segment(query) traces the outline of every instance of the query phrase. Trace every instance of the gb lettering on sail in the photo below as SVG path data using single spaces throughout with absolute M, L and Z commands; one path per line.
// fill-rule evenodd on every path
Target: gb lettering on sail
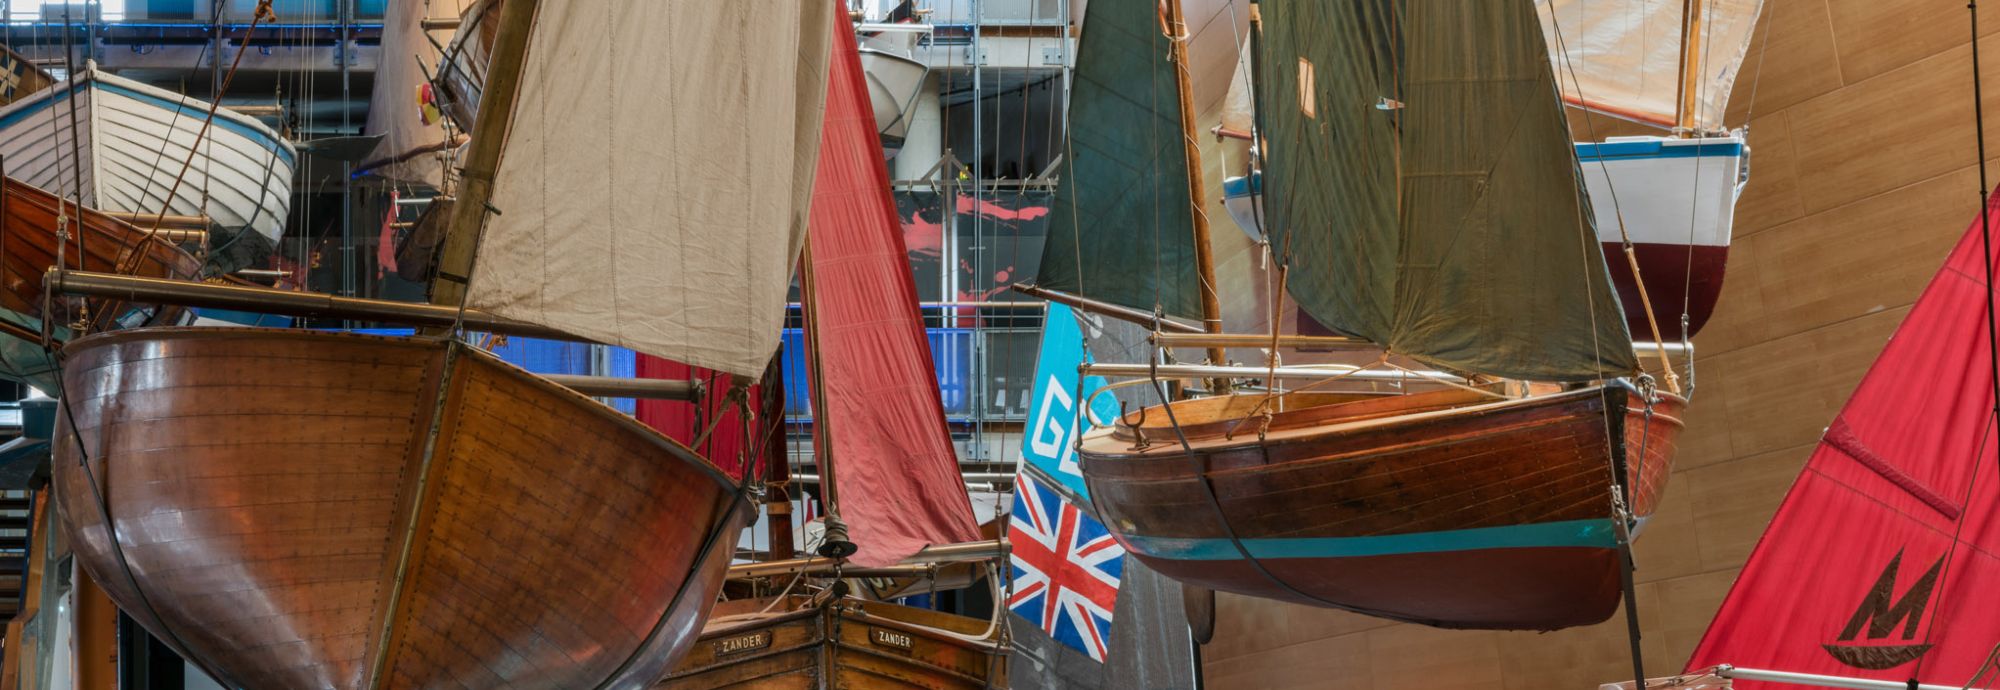
M 1074 442 L 1080 429 L 1089 425 L 1108 425 L 1116 413 L 1116 402 L 1108 396 L 1091 397 L 1105 382 L 1102 377 L 1079 377 L 1078 368 L 1087 361 L 1082 332 L 1073 311 L 1067 306 L 1051 303 L 1046 314 L 1029 413 L 1029 425 L 1023 446 L 1024 468 L 1039 472 L 1043 481 L 1065 494 L 1069 500 L 1087 502 L 1089 494 L 1083 480 Z M 1078 413 L 1079 405 L 1089 405 L 1088 419 Z

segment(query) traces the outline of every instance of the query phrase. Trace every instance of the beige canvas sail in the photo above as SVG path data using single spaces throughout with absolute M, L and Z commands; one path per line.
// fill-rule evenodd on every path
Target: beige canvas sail
M 468 303 L 472 307 L 681 362 L 746 375 L 761 373 L 778 344 L 790 278 L 805 230 L 819 141 L 832 15 L 831 3 L 651 2 L 610 3 L 593 0 L 542 0 L 531 35 L 511 130 L 496 174 L 493 207 L 481 238 Z
M 384 160 L 443 142 L 447 135 L 440 122 L 423 123 L 419 95 L 427 70 L 436 71 L 441 56 L 436 46 L 450 43 L 453 30 L 424 31 L 422 20 L 457 18 L 462 5 L 469 5 L 471 0 L 404 0 L 390 3 L 383 20 L 382 57 L 377 69 L 364 133 L 384 135 L 369 160 Z M 441 186 L 445 163 L 438 155 L 420 155 L 375 169 L 374 173 L 397 181 Z
M 1664 126 L 1674 125 L 1680 86 L 1684 0 L 1537 0 L 1551 57 L 1567 102 L 1609 114 Z M 1694 121 L 1698 129 L 1723 128 L 1724 108 L 1750 43 L 1763 0 L 1702 0 L 1696 103 Z

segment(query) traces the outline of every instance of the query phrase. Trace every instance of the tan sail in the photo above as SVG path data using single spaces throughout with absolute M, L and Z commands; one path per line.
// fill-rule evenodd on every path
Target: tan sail
M 791 273 L 803 236 L 816 159 L 832 6 L 826 3 L 606 3 L 581 0 L 543 0 L 534 28 L 509 133 L 494 181 L 493 207 L 481 236 L 470 306 L 696 366 L 756 377 L 778 344 Z
M 1566 103 L 1663 127 L 1674 127 L 1683 108 L 1683 96 L 1691 96 L 1690 122 L 1696 130 L 1715 130 L 1724 127 L 1724 110 L 1750 43 L 1764 0 L 1537 0 L 1549 51 Z M 1683 94 L 1684 16 L 1688 7 L 1698 8 L 1697 49 L 1685 83 L 1693 86 L 1693 94 Z
M 364 134 L 383 136 L 368 159 L 396 161 L 373 169 L 375 174 L 401 182 L 441 187 L 448 162 L 436 152 L 403 157 L 412 152 L 443 148 L 448 136 L 442 118 L 427 122 L 420 97 L 428 74 L 436 70 L 442 55 L 437 46 L 451 43 L 454 32 L 448 29 L 426 30 L 425 20 L 456 18 L 461 3 L 451 0 L 407 0 L 391 3 L 383 19 L 381 60 L 375 74 Z

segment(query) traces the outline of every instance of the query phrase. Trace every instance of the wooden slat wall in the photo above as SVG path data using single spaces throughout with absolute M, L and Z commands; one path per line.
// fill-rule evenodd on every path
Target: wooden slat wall
M 1721 306 L 1698 341 L 1697 390 L 1666 501 L 1639 545 L 1639 591 L 1648 675 L 1678 672 L 1819 436 L 1979 207 L 1971 91 L 1971 51 L 1964 3 L 1929 0 L 1770 0 L 1730 106 L 1731 124 L 1749 123 L 1753 177 L 1738 207 L 1736 236 Z M 1622 612 L 1603 625 L 1548 634 L 1445 631 L 1385 623 L 1361 616 L 1220 595 L 1216 640 L 1204 649 L 1209 688 L 1330 687 L 1390 690 L 1585 688 L 1630 677 Z M 1983 68 L 2000 80 L 2000 9 L 1981 17 Z M 1632 131 L 1601 118 L 1594 123 L 1597 137 Z M 1988 89 L 1987 112 L 2000 112 L 2000 88 Z

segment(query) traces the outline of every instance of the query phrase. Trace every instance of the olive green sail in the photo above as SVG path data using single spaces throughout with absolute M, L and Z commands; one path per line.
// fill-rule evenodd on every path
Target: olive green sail
M 1545 381 L 1583 381 L 1631 374 L 1638 369 L 1619 301 L 1611 289 L 1532 0 L 1263 0 L 1258 55 L 1258 115 L 1267 141 L 1262 185 L 1273 246 L 1290 265 L 1289 290 L 1310 315 L 1330 326 L 1438 367 L 1504 377 Z
M 1188 185 L 1188 168 L 1170 48 L 1155 0 L 1092 0 L 1087 9 L 1071 84 L 1068 145 L 1036 283 L 1042 287 L 1148 311 L 1158 307 L 1168 315 L 1200 320 L 1201 312 Z

